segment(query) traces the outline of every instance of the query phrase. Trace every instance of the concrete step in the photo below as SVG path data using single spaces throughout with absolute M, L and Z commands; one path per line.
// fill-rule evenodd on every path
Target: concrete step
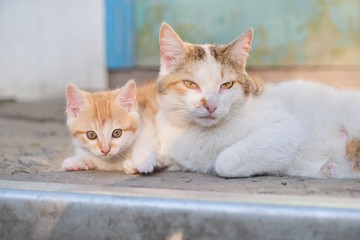
M 142 188 L 120 187 L 50 183 L 8 181 L 0 180 L 0 239 L 159 239 L 359 239 L 360 233 L 360 200 L 356 198 L 338 198 L 322 196 L 302 196 L 259 194 L 251 194 Z

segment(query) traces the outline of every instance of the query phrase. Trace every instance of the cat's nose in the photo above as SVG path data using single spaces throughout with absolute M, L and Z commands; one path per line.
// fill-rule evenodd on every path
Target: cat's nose
M 213 93 L 211 93 L 202 99 L 203 106 L 205 107 L 210 114 L 214 112 L 217 108 L 218 106 L 219 100 L 217 95 Z
M 213 113 L 217 108 L 217 106 L 216 105 L 206 104 L 205 107 L 209 113 Z
M 101 150 L 102 153 L 106 155 L 107 154 L 110 152 L 111 148 L 109 147 L 102 147 Z

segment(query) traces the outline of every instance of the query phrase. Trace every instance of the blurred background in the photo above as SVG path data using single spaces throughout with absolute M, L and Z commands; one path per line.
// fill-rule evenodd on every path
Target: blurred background
M 250 1 L 240 0 L 52 0 L 0 0 L 0 99 L 5 100 L 31 101 L 64 96 L 64 90 L 67 82 L 72 82 L 85 89 L 103 89 L 121 86 L 127 79 L 134 78 L 139 81 L 156 78 L 159 65 L 159 55 L 158 34 L 161 23 L 165 21 L 175 29 L 185 42 L 224 44 L 233 40 L 249 27 L 255 28 L 255 36 L 248 64 L 250 74 L 258 75 L 266 81 L 277 81 L 300 77 L 332 83 L 341 87 L 360 87 L 360 0 L 282 0 L 272 1 L 254 0 Z

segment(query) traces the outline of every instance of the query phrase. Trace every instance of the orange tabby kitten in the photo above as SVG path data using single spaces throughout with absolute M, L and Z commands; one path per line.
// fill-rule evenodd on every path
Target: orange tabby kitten
M 125 84 L 122 88 L 116 90 L 91 93 L 81 90 L 72 84 L 68 85 L 66 93 L 67 105 L 67 123 L 75 146 L 76 152 L 75 156 L 65 159 L 61 167 L 68 171 L 99 169 L 104 170 L 123 170 L 123 161 L 131 158 L 133 147 L 136 142 L 147 138 L 142 135 L 142 124 L 147 121 L 151 121 L 150 116 L 156 112 L 156 105 L 155 98 L 151 99 L 153 94 L 155 97 L 155 87 L 154 83 L 144 86 L 137 91 L 135 81 L 131 80 Z M 128 172 L 135 173 L 131 166 L 126 168 Z M 140 101 L 137 105 L 137 97 Z

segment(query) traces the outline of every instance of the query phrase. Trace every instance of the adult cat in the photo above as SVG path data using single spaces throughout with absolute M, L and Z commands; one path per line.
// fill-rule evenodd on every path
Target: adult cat
M 246 73 L 245 67 L 253 36 L 253 30 L 249 29 L 230 44 L 217 46 L 208 44 L 198 45 L 183 42 L 171 27 L 164 23 L 160 30 L 160 45 L 161 67 L 157 82 L 159 111 L 156 116 L 156 127 L 160 144 L 160 154 L 164 165 L 169 165 L 173 160 L 185 170 L 207 173 L 215 173 L 224 177 L 245 177 L 259 174 L 288 175 L 315 177 L 348 178 L 359 177 L 360 141 L 360 92 L 354 91 L 341 91 L 331 87 L 304 81 L 294 81 L 266 85 L 261 94 L 258 86 Z M 143 166 L 150 169 L 145 160 L 142 167 L 136 166 L 140 171 Z

